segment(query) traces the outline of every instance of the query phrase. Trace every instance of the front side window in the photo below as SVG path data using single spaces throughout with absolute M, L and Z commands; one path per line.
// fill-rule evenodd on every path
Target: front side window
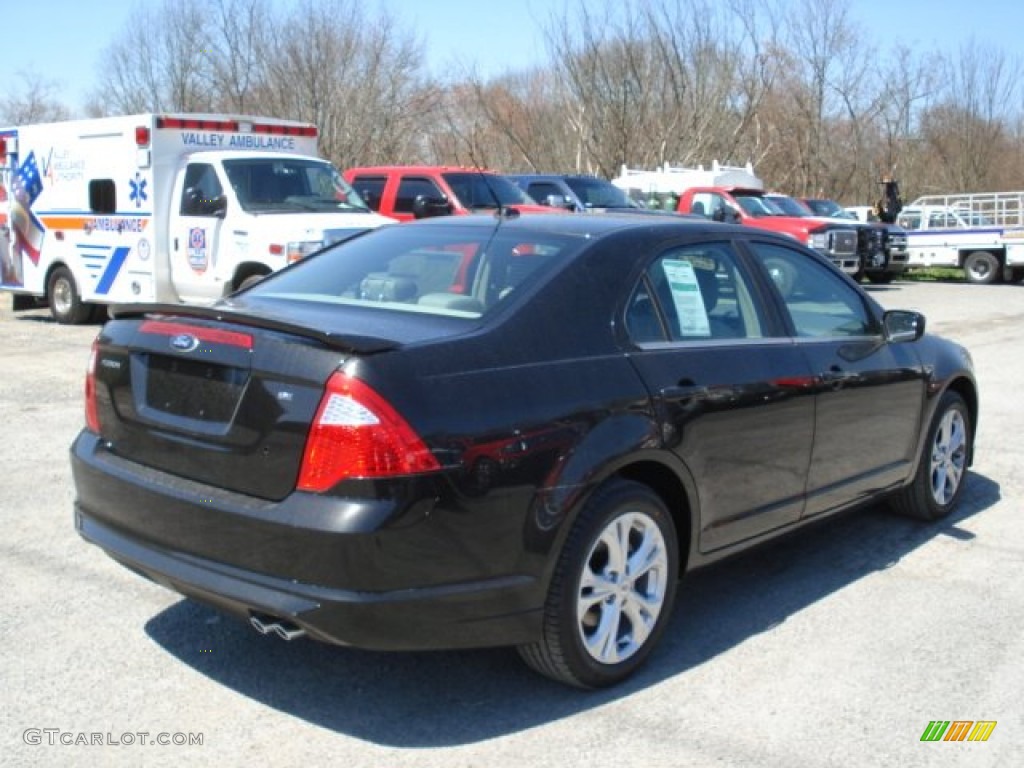
M 672 249 L 661 256 L 648 268 L 635 288 L 627 305 L 626 324 L 627 331 L 636 343 L 664 341 L 684 341 L 759 338 L 763 335 L 764 322 L 751 293 L 747 277 L 740 269 L 731 246 L 723 243 L 689 245 Z
M 421 196 L 428 199 L 437 200 L 445 198 L 444 192 L 429 178 L 408 176 L 401 179 L 395 200 L 394 211 L 398 213 L 414 213 L 415 200 Z
M 782 211 L 768 199 L 759 194 L 736 192 L 734 196 L 737 202 L 748 215 L 757 218 L 768 216 L 773 216 L 782 215 Z
M 898 217 L 897 224 L 907 230 L 916 230 L 921 228 L 921 215 L 919 211 L 915 211 L 911 212 L 905 212 Z
M 213 166 L 207 163 L 191 163 L 186 169 L 180 209 L 181 214 L 187 216 L 212 216 L 217 205 L 217 201 L 223 195 L 223 189 Z
M 380 176 L 357 176 L 354 180 L 353 186 L 356 192 L 369 208 L 379 212 L 382 200 L 383 192 L 386 182 L 386 177 Z
M 797 337 L 847 337 L 875 335 L 875 323 L 859 293 L 826 265 L 799 251 L 772 243 L 752 241 L 750 247 L 767 271 L 781 295 Z

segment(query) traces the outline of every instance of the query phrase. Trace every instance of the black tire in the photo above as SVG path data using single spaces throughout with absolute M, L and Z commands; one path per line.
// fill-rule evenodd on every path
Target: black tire
M 109 311 L 109 305 L 96 303 L 97 304 L 91 304 L 91 309 L 89 317 L 89 321 L 94 323 L 103 324 L 110 318 Z
M 898 513 L 923 521 L 935 521 L 948 515 L 957 504 L 963 492 L 971 450 L 972 433 L 968 409 L 962 397 L 957 392 L 947 391 L 942 395 L 926 436 L 918 468 L 913 480 L 893 497 L 892 505 Z
M 1014 284 L 1024 281 L 1024 267 L 1004 267 L 1003 276 L 1004 282 Z
M 873 284 L 877 284 L 882 285 L 889 284 L 895 279 L 895 274 L 888 272 L 867 273 L 868 280 Z
M 1002 268 L 998 259 L 992 253 L 985 251 L 977 251 L 969 254 L 965 259 L 963 268 L 968 282 L 975 284 L 991 284 L 999 281 L 1002 273 Z
M 72 325 L 81 324 L 89 320 L 92 315 L 92 305 L 84 303 L 81 299 L 80 292 L 72 274 L 66 267 L 59 266 L 50 275 L 47 286 L 47 296 L 51 315 L 57 323 Z
M 574 524 L 556 564 L 544 610 L 542 637 L 538 642 L 518 647 L 520 655 L 532 669 L 557 681 L 582 688 L 601 688 L 626 680 L 646 660 L 667 625 L 673 607 L 679 574 L 679 552 L 674 523 L 663 501 L 648 487 L 632 481 L 612 480 L 596 491 Z M 640 548 L 650 548 L 641 568 L 631 573 L 614 569 L 617 562 L 626 566 Z

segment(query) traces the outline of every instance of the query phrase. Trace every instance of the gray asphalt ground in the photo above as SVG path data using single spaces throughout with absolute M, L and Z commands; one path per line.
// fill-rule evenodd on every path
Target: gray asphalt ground
M 131 574 L 78 537 L 73 527 L 68 447 L 83 422 L 83 375 L 96 326 L 61 327 L 41 312 L 11 314 L 9 297 L 0 296 L 0 547 L 4 597 L 0 627 L 0 764 L 14 766 L 266 765 L 415 766 L 778 766 L 1007 766 L 1024 766 L 1024 451 L 1019 437 L 1024 431 L 1024 287 L 899 282 L 869 289 L 884 306 L 922 309 L 931 329 L 967 344 L 976 362 L 983 404 L 975 463 L 963 507 L 949 519 L 931 527 L 892 516 L 879 506 L 849 515 L 697 574 L 684 582 L 670 630 L 641 675 L 612 691 L 581 694 L 531 674 L 511 651 L 403 654 L 370 653 L 266 637 Z M 931 720 L 996 721 L 988 742 L 921 742 Z

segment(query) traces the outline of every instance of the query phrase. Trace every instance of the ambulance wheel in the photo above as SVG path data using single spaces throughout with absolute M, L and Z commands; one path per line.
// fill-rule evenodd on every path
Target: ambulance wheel
M 92 307 L 82 301 L 77 285 L 71 272 L 65 267 L 61 266 L 55 269 L 49 277 L 47 294 L 51 315 L 58 324 L 80 324 L 86 322 L 92 315 Z

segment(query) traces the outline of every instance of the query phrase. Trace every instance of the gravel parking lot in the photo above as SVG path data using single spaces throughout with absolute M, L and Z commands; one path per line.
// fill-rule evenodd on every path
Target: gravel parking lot
M 265 637 L 131 574 L 79 538 L 73 527 L 68 447 L 83 422 L 83 374 L 96 326 L 58 327 L 41 311 L 14 315 L 8 296 L 0 296 L 0 371 L 2 564 L 7 597 L 0 626 L 0 736 L 6 765 L 161 765 L 174 763 L 381 766 L 779 766 L 1015 766 L 1024 764 L 1024 521 L 1024 447 L 1020 384 L 1024 379 L 1024 287 L 899 282 L 868 288 L 883 305 L 925 311 L 930 329 L 963 342 L 975 356 L 982 401 L 976 458 L 963 505 L 953 517 L 931 527 L 892 516 L 880 507 L 851 514 L 693 576 L 684 582 L 673 623 L 645 670 L 618 689 L 597 693 L 574 692 L 529 673 L 512 651 L 402 654 L 371 653 Z M 987 742 L 921 742 L 921 735 L 932 720 L 997 721 Z

